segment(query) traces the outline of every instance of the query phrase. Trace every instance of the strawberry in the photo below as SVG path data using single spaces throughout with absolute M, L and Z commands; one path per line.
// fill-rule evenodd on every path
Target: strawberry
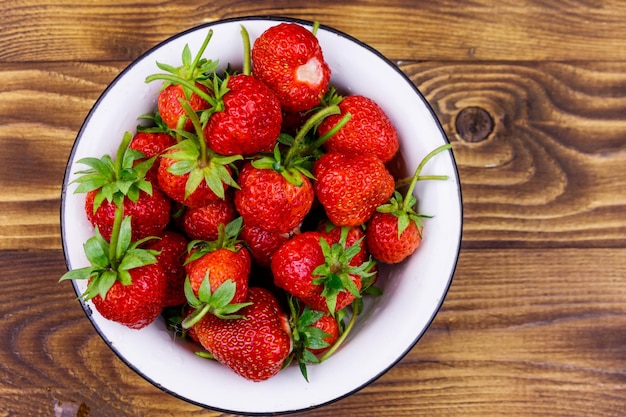
M 387 203 L 379 206 L 367 223 L 366 236 L 367 244 L 372 254 L 377 260 L 390 264 L 401 262 L 417 250 L 421 242 L 422 236 L 423 218 L 428 216 L 418 214 L 415 210 L 417 201 L 413 194 L 414 187 L 419 179 L 446 179 L 446 176 L 420 176 L 422 168 L 432 157 L 441 152 L 452 147 L 448 144 L 437 148 L 429 153 L 419 164 L 410 180 L 410 184 L 404 198 L 397 190 Z
M 246 379 L 257 382 L 269 379 L 280 371 L 289 355 L 292 346 L 291 335 L 286 314 L 282 310 L 275 296 L 269 291 L 259 287 L 250 287 L 248 299 L 251 304 L 240 310 L 241 318 L 229 319 L 222 319 L 213 315 L 206 315 L 193 327 L 195 335 L 203 346 L 215 359 Z
M 123 215 L 123 206 L 118 206 L 115 215 L 116 219 L 109 244 L 98 231 L 85 243 L 85 253 L 91 265 L 89 266 L 69 271 L 62 276 L 60 280 L 77 279 L 88 279 L 88 286 L 80 298 L 86 301 L 92 300 L 95 308 L 103 317 L 133 329 L 140 329 L 152 323 L 159 315 L 163 308 L 167 279 L 164 271 L 157 261 L 155 251 L 139 247 L 145 240 L 131 242 L 131 218 Z
M 210 29 L 195 57 L 192 56 L 189 46 L 185 45 L 182 54 L 182 62 L 179 67 L 157 62 L 158 68 L 166 72 L 162 74 L 154 74 L 147 77 L 145 82 L 151 82 L 157 80 L 162 80 L 163 84 L 157 99 L 157 106 L 158 112 L 164 123 L 171 129 L 193 131 L 194 127 L 188 116 L 188 111 L 181 106 L 181 101 L 188 102 L 194 113 L 209 108 L 212 97 L 208 87 L 204 84 L 209 74 L 215 71 L 219 62 L 201 58 L 213 34 Z
M 266 168 L 253 162 L 245 163 L 238 178 L 239 189 L 235 191 L 235 206 L 247 225 L 258 227 L 269 232 L 281 234 L 290 232 L 301 224 L 311 208 L 314 197 L 313 187 L 310 180 L 303 174 L 297 171 L 293 171 L 293 182 L 289 181 L 285 176 L 275 170 Z
M 319 126 L 318 133 L 323 135 L 330 131 L 342 118 L 346 114 L 350 114 L 351 118 L 348 122 L 325 142 L 323 146 L 326 151 L 335 151 L 347 153 L 355 153 L 374 154 L 384 163 L 390 161 L 399 149 L 399 142 L 397 132 L 388 117 L 380 106 L 373 100 L 361 95 L 349 95 L 343 98 L 335 94 L 331 94 L 330 100 L 338 103 L 341 113 L 327 117 Z
M 271 88 L 276 94 L 284 111 L 297 112 L 310 109 L 318 105 L 328 90 L 331 71 L 324 58 L 321 46 L 314 33 L 318 26 L 313 27 L 313 32 L 296 23 L 280 23 L 264 31 L 255 41 L 252 48 L 252 60 L 253 74 Z
M 158 166 L 160 160 L 159 156 L 168 148 L 176 144 L 176 141 L 174 137 L 166 133 L 160 133 L 144 131 L 138 131 L 129 144 L 129 148 L 139 151 L 145 155 L 145 157 L 136 161 L 140 162 L 148 158 L 157 157 L 152 167 L 147 171 L 145 176 L 148 181 L 155 183 L 157 178 Z
M 160 235 L 168 224 L 170 219 L 170 199 L 157 188 L 153 188 L 151 194 L 141 190 L 136 201 L 125 198 L 123 204 L 125 215 L 132 217 L 133 240 L 138 240 L 150 236 L 156 236 Z M 85 205 L 85 209 L 88 219 L 94 227 L 98 228 L 105 239 L 110 240 L 115 216 L 116 204 L 105 199 L 95 211 L 97 197 L 100 190 L 94 190 L 87 193 Z
M 185 303 L 186 299 L 183 289 L 186 275 L 184 265 L 183 265 L 187 255 L 187 246 L 189 242 L 187 238 L 178 232 L 167 230 L 157 239 L 149 240 L 144 246 L 145 249 L 149 249 L 158 252 L 156 256 L 158 263 L 164 271 L 167 277 L 164 303 L 164 307 L 177 306 Z
M 362 285 L 362 278 L 368 278 L 371 274 L 367 271 L 371 266 L 371 260 L 356 266 L 351 265 L 351 260 L 361 251 L 360 240 L 348 247 L 346 243 L 347 233 L 343 232 L 340 242 L 330 245 L 320 232 L 308 231 L 295 236 L 285 243 L 274 253 L 270 265 L 275 285 L 283 289 L 307 305 L 316 310 L 333 314 L 349 305 L 356 298 L 360 297 L 359 291 Z
M 366 222 L 374 212 L 376 207 L 387 201 L 393 193 L 395 184 L 394 178 L 388 171 L 382 161 L 372 154 L 349 154 L 338 152 L 328 152 L 314 163 L 312 172 L 316 180 L 314 184 L 315 195 L 323 206 L 328 217 L 337 226 L 357 226 Z
M 105 296 L 98 294 L 92 300 L 97 311 L 105 318 L 119 323 L 133 329 L 140 329 L 152 323 L 160 314 L 164 306 L 164 299 L 166 291 L 166 276 L 162 268 L 157 263 L 132 269 L 129 273 L 132 284 L 126 285 L 118 280 L 110 287 Z
M 251 270 L 251 257 L 247 248 L 237 239 L 241 228 L 241 218 L 237 218 L 224 227 L 220 227 L 219 238 L 211 242 L 197 241 L 191 242 L 188 256 L 185 262 L 187 299 L 193 299 L 195 303 L 191 303 L 196 312 L 186 319 L 183 325 L 189 327 L 207 313 L 209 313 L 222 317 L 226 317 L 235 312 L 245 303 L 248 296 L 248 283 Z
M 162 119 L 157 111 L 152 114 L 147 114 L 139 116 L 139 118 L 148 121 L 149 125 L 145 124 L 141 124 L 137 126 L 137 130 L 128 147 L 142 153 L 146 159 L 156 157 L 152 166 L 145 175 L 145 178 L 152 183 L 156 183 L 158 168 L 160 161 L 160 155 L 169 148 L 177 143 L 175 136 L 175 132 L 168 127 Z M 146 160 L 142 158 L 137 160 L 136 163 Z
M 87 193 L 85 204 L 86 216 L 93 226 L 98 228 L 104 239 L 110 240 L 114 223 L 116 208 L 122 205 L 125 216 L 132 216 L 132 239 L 136 240 L 155 235 L 160 235 L 169 222 L 171 204 L 169 199 L 144 177 L 154 162 L 154 157 L 142 162 L 136 162 L 146 157 L 140 152 L 129 148 L 129 144 L 132 139 L 132 134 L 127 132 L 119 146 L 116 154 L 115 161 L 108 155 L 104 155 L 101 159 L 93 158 L 83 158 L 77 162 L 89 166 L 89 169 L 77 172 L 80 176 L 74 181 L 79 184 L 75 193 Z
M 313 114 L 298 131 L 295 138 L 283 133 L 280 139 L 281 143 L 275 147 L 272 155 L 266 155 L 246 163 L 243 167 L 238 178 L 239 189 L 235 191 L 235 206 L 247 225 L 261 228 L 269 232 L 281 234 L 288 233 L 299 227 L 311 209 L 314 201 L 314 191 L 311 181 L 312 175 L 310 171 L 311 160 L 315 158 L 321 142 L 311 142 L 309 133 L 326 117 L 339 111 L 337 106 L 330 106 Z
M 340 242 L 343 237 L 342 235 L 345 234 L 345 238 L 346 246 L 351 246 L 355 244 L 358 244 L 360 248 L 359 252 L 351 259 L 350 265 L 357 266 L 368 260 L 369 254 L 365 239 L 365 232 L 361 226 L 351 226 L 339 227 L 328 221 L 324 221 L 318 226 L 317 230 L 326 240 L 331 245 Z
M 223 87 L 216 87 L 217 92 L 227 88 L 226 94 L 217 97 L 214 104 L 220 110 L 212 112 L 204 129 L 204 133 L 208 146 L 217 153 L 223 155 L 235 155 L 252 156 L 258 153 L 271 152 L 275 145 L 280 132 L 282 121 L 282 114 L 280 104 L 274 93 L 262 82 L 245 73 L 225 78 Z
M 182 215 L 182 226 L 185 233 L 191 240 L 201 240 L 210 241 L 218 239 L 220 225 L 226 225 L 237 217 L 231 194 L 226 194 L 225 199 L 220 199 L 201 207 L 191 208 L 187 208 Z
M 161 156 L 157 179 L 160 188 L 173 200 L 188 207 L 201 207 L 221 199 L 225 199 L 225 191 L 230 187 L 238 187 L 231 175 L 232 171 L 231 164 L 243 158 L 239 155 L 231 156 L 221 156 L 210 150 L 207 146 L 199 119 L 187 102 L 180 103 L 186 111 L 195 128 L 196 134 L 188 132 L 182 134 L 183 139 Z
M 340 333 L 340 327 L 337 319 L 330 314 L 315 310 L 305 305 L 303 309 L 295 298 L 291 297 L 288 300 L 291 313 L 290 322 L 294 339 L 294 351 L 297 355 L 301 355 L 301 359 L 308 363 L 316 363 L 320 361 L 316 357 L 311 355 L 320 355 L 324 353 L 338 340 Z
M 176 84 L 169 84 L 160 93 L 157 100 L 158 111 L 160 115 L 169 128 L 174 129 L 183 129 L 187 131 L 192 131 L 193 127 L 192 122 L 187 118 L 184 110 L 180 105 L 180 100 L 187 100 L 195 111 L 200 111 L 211 107 L 208 101 L 196 92 L 186 92 L 183 86 Z M 207 87 L 199 83 L 194 83 L 196 90 L 201 91 L 207 96 L 209 92 Z
M 269 232 L 257 226 L 251 226 L 244 223 L 240 235 L 240 237 L 245 243 L 249 249 L 253 258 L 260 267 L 269 267 L 273 253 L 285 242 L 290 238 L 291 234 L 284 234 L 276 232 Z

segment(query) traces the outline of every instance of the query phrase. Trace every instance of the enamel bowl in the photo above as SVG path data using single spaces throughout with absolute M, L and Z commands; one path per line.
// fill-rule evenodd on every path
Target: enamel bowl
M 457 169 L 452 152 L 443 152 L 434 157 L 425 167 L 423 174 L 448 175 L 447 181 L 420 181 L 416 188 L 420 213 L 435 216 L 426 220 L 422 244 L 416 253 L 403 263 L 395 266 L 381 265 L 378 285 L 384 290 L 383 296 L 367 300 L 365 309 L 347 339 L 337 352 L 322 364 L 309 366 L 309 383 L 302 377 L 297 366 L 291 366 L 265 382 L 249 382 L 221 365 L 194 355 L 195 346 L 174 338 L 161 318 L 141 331 L 133 330 L 102 318 L 89 302 L 81 303 L 86 315 L 107 345 L 133 370 L 160 389 L 183 400 L 209 409 L 238 414 L 278 414 L 312 409 L 341 399 L 363 388 L 383 375 L 409 352 L 425 332 L 440 308 L 451 282 L 459 254 L 462 230 L 462 199 Z M 178 66 L 185 43 L 194 54 L 200 47 L 208 30 L 213 29 L 214 33 L 204 56 L 219 60 L 220 64 L 241 65 L 243 52 L 240 30 L 243 23 L 252 41 L 266 29 L 283 21 L 292 21 L 310 27 L 312 22 L 278 18 L 251 17 L 212 22 L 178 34 L 151 49 L 131 64 L 107 87 L 90 112 L 78 134 L 68 162 L 62 193 L 61 224 L 63 247 L 68 269 L 89 266 L 82 247 L 93 231 L 83 212 L 84 195 L 74 193 L 74 173 L 85 167 L 75 162 L 83 157 L 113 155 L 124 133 L 136 130 L 137 116 L 154 112 L 160 82 L 144 83 L 146 76 L 158 72 L 156 61 Z M 365 95 L 377 101 L 395 125 L 401 141 L 400 150 L 409 176 L 427 153 L 448 141 L 432 109 L 410 80 L 391 62 L 374 49 L 339 31 L 322 25 L 316 33 L 332 73 L 332 83 L 343 91 Z M 86 282 L 73 281 L 75 295 L 83 294 Z

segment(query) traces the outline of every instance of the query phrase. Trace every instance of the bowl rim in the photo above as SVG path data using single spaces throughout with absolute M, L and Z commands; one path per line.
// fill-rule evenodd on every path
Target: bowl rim
M 263 20 L 279 23 L 295 23 L 311 27 L 314 22 L 309 20 L 279 15 L 248 15 L 237 17 L 223 18 L 196 25 L 166 38 L 143 52 L 118 73 L 102 92 L 93 104 L 76 135 L 68 158 L 62 184 L 60 213 L 60 227 L 63 253 L 67 269 L 71 269 L 66 236 L 68 234 L 64 219 L 67 192 L 71 173 L 71 164 L 84 131 L 101 101 L 124 75 L 140 61 L 167 43 L 195 31 L 226 23 Z M 384 375 L 407 355 L 415 346 L 430 327 L 445 301 L 454 277 L 460 254 L 464 225 L 463 199 L 457 163 L 454 154 L 450 151 L 453 172 L 457 186 L 459 210 L 459 236 L 454 261 L 451 265 L 450 273 L 440 299 L 424 327 L 400 355 L 373 377 L 363 382 L 357 387 L 343 394 L 324 402 L 301 408 L 281 411 L 270 411 L 270 415 L 284 415 L 300 412 L 310 411 L 339 401 L 365 388 Z M 244 412 L 217 407 L 195 401 L 165 387 L 142 372 L 134 365 L 111 343 L 107 340 L 98 324 L 93 320 L 91 307 L 80 298 L 78 300 L 86 316 L 100 337 L 121 361 L 139 376 L 160 390 L 179 399 L 202 408 L 219 412 L 255 416 L 268 415 L 268 412 Z M 396 64 L 373 47 L 338 29 L 320 23 L 319 28 L 349 40 L 372 53 L 400 75 L 412 88 L 415 94 L 420 97 L 446 143 L 451 143 L 431 105 L 413 82 Z M 73 279 L 71 283 L 77 298 L 82 293 Z

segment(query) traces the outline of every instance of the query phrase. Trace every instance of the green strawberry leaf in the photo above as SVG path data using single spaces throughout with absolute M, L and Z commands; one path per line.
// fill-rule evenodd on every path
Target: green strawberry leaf
M 109 290 L 117 280 L 117 275 L 114 271 L 106 270 L 96 279 L 93 280 L 92 283 L 97 283 L 97 290 L 99 296 L 104 300 Z
M 116 246 L 115 249 L 115 253 L 116 259 L 121 259 L 130 246 L 132 237 L 132 216 L 125 216 L 120 224 L 120 228 Z
M 67 271 L 58 281 L 73 280 L 82 280 L 91 278 L 94 274 L 94 268 L 90 266 L 91 267 L 85 267 L 77 269 Z
M 91 265 L 95 268 L 105 268 L 110 265 L 109 252 L 109 245 L 104 238 L 103 239 L 96 227 L 94 236 L 90 238 L 85 242 L 84 247 L 85 254 Z
M 191 286 L 190 282 L 189 277 L 186 277 L 184 284 L 184 292 L 187 302 L 192 308 L 196 309 L 200 308 L 202 304 L 198 298 L 196 296 Z M 210 285 L 209 287 L 209 292 L 210 290 Z
M 244 316 L 233 314 L 252 303 L 248 302 L 244 303 L 232 303 L 236 290 L 236 283 L 230 279 L 225 281 L 213 292 L 211 290 L 209 271 L 207 271 L 205 276 L 199 287 L 197 297 L 192 288 L 188 277 L 185 278 L 184 291 L 188 304 L 195 310 L 182 321 L 182 327 L 186 329 L 190 328 L 202 319 L 206 314 L 213 314 L 222 319 L 240 319 Z

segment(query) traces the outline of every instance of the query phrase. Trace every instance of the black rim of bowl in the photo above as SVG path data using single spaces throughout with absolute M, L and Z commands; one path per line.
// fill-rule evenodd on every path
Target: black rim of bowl
M 441 308 L 451 285 L 460 254 L 463 229 L 463 207 L 461 187 L 457 165 L 453 153 L 449 153 L 452 160 L 455 178 L 458 188 L 458 196 L 460 215 L 460 227 L 458 247 L 455 259 L 451 269 L 447 284 L 438 304 L 423 329 L 415 338 L 402 354 L 376 375 L 356 388 L 342 395 L 322 403 L 307 407 L 282 411 L 254 412 L 224 409 L 195 401 L 188 398 L 161 385 L 144 374 L 125 358 L 104 336 L 98 325 L 92 318 L 91 307 L 80 299 L 80 304 L 87 317 L 100 336 L 107 345 L 127 366 L 144 379 L 161 390 L 175 397 L 203 408 L 225 413 L 232 413 L 248 415 L 282 415 L 311 410 L 334 403 L 359 391 L 374 382 L 386 373 L 405 357 L 419 341 L 430 326 Z M 222 19 L 195 26 L 172 36 L 157 44 L 143 53 L 119 73 L 101 94 L 94 104 L 80 128 L 70 153 L 64 176 L 61 200 L 60 221 L 63 250 L 67 268 L 71 270 L 66 239 L 67 231 L 64 222 L 65 204 L 71 165 L 81 136 L 92 115 L 103 99 L 123 75 L 138 62 L 155 50 L 177 38 L 198 30 L 233 21 L 240 22 L 256 20 L 273 21 L 277 23 L 286 22 L 292 22 L 310 26 L 314 22 L 306 20 L 281 16 L 246 16 Z M 319 28 L 338 35 L 351 41 L 372 52 L 398 73 L 410 85 L 426 106 L 446 142 L 450 142 L 437 116 L 432 107 L 406 74 L 394 63 L 375 49 L 350 35 L 331 27 L 321 24 Z M 73 289 L 77 296 L 81 294 L 76 283 L 72 281 Z

